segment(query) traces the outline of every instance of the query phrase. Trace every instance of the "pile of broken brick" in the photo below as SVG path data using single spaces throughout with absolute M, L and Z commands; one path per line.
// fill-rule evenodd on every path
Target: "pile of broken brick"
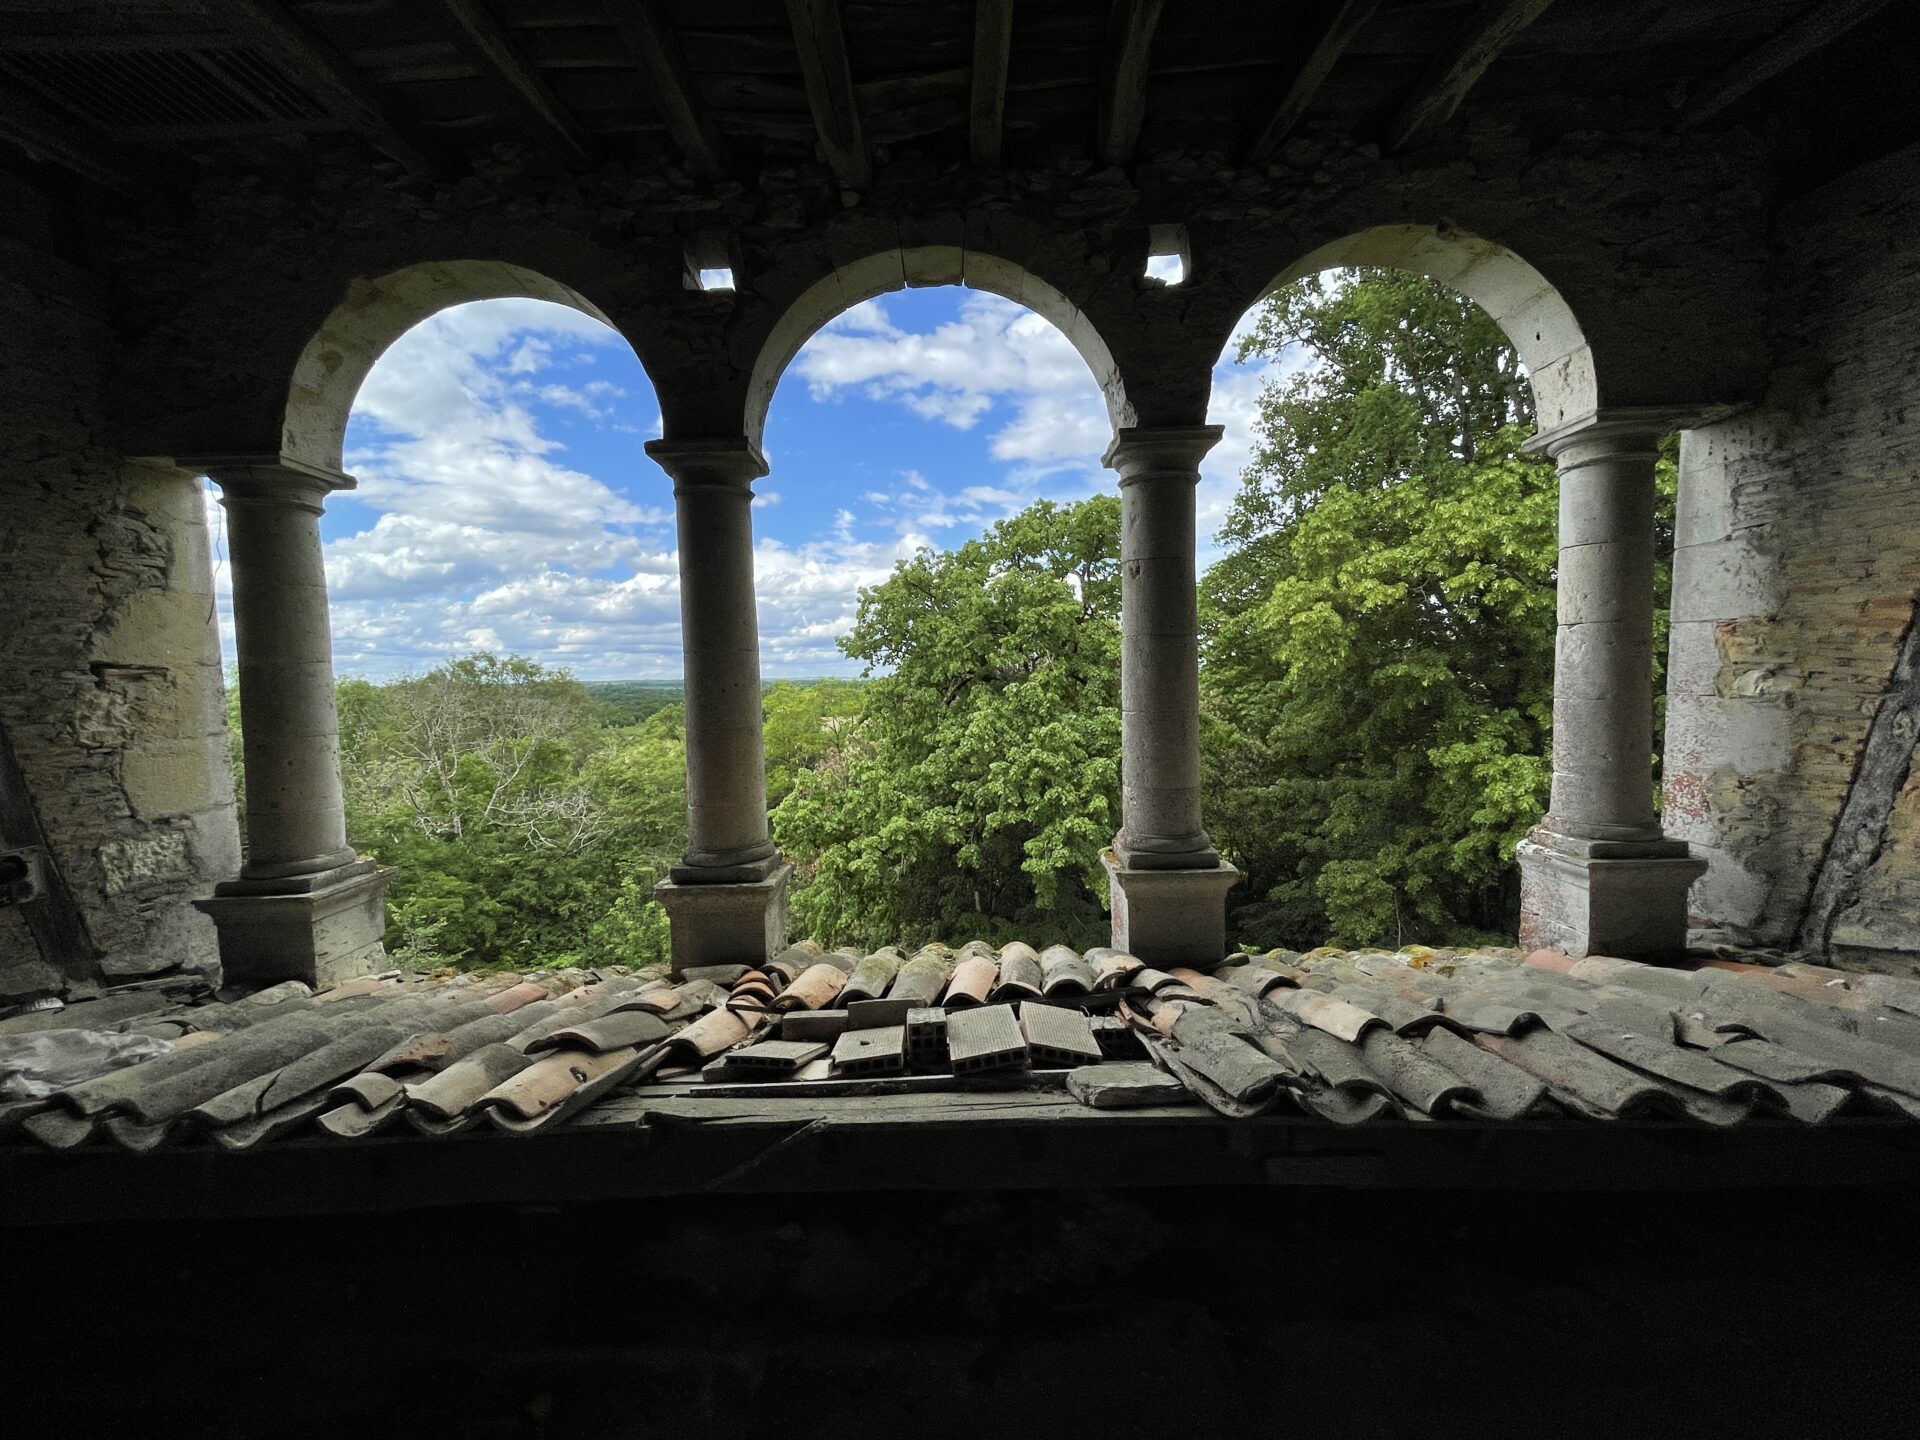
M 810 1097 L 827 1106 L 877 1094 L 991 1087 L 1065 1091 L 1092 1109 L 1201 1103 L 1234 1118 L 1273 1112 L 1348 1124 L 1374 1120 L 1496 1122 L 1575 1118 L 1819 1124 L 1843 1116 L 1920 1120 L 1920 980 L 1713 960 L 1690 970 L 1508 950 L 1236 954 L 1212 972 L 1156 969 L 1119 950 L 973 944 L 859 952 L 798 944 L 761 967 L 717 966 L 666 976 L 603 971 L 429 980 L 373 976 L 314 994 L 294 983 L 222 1003 L 177 1004 L 160 993 L 138 1014 L 122 1004 L 90 1021 L 87 1004 L 0 1022 L 0 1057 L 17 1036 L 136 1036 L 163 1043 L 41 1092 L 0 1102 L 0 1134 L 62 1149 L 102 1138 L 136 1151 L 196 1140 L 239 1151 L 293 1132 L 355 1140 L 397 1126 L 437 1138 L 477 1127 L 520 1136 L 550 1130 L 616 1092 Z

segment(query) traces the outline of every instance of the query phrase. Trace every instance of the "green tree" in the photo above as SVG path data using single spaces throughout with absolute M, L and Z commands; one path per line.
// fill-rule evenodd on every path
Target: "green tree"
M 1268 300 L 1240 354 L 1311 361 L 1268 386 L 1261 402 L 1256 448 L 1220 537 L 1233 549 L 1203 580 L 1205 746 L 1213 832 L 1247 873 L 1252 902 L 1235 916 L 1248 943 L 1372 943 L 1509 934 L 1518 902 L 1513 847 L 1547 802 L 1555 613 L 1556 483 L 1552 464 L 1521 449 L 1533 428 L 1529 383 L 1503 333 L 1479 307 L 1421 277 L 1369 269 L 1306 280 Z
M 457 659 L 423 676 L 381 686 L 350 680 L 337 687 L 349 832 L 357 846 L 397 869 L 389 904 L 389 943 L 398 951 L 470 965 L 644 962 L 665 955 L 665 920 L 650 891 L 685 843 L 684 741 L 678 704 L 656 711 L 638 726 L 607 730 L 598 703 L 570 676 L 522 658 L 482 654 Z
M 860 713 L 862 685 L 852 680 L 823 679 L 808 681 L 779 681 L 765 688 L 764 700 L 764 744 L 769 806 L 777 806 L 792 789 L 800 773 L 823 762 L 835 746 L 839 733 Z
M 859 719 L 832 729 L 824 753 L 800 775 L 774 813 L 776 836 L 802 875 L 793 905 L 807 932 L 829 943 L 1012 934 L 1090 944 L 1104 932 L 1097 855 L 1115 828 L 1118 810 L 1119 503 L 1101 496 L 1069 507 L 1042 501 L 951 553 L 922 551 L 861 597 L 856 625 L 840 647 L 868 666 Z

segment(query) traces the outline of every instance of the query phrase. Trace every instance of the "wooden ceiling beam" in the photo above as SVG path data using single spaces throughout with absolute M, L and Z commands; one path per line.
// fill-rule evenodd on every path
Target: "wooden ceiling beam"
M 200 0 L 205 11 L 232 33 L 255 47 L 286 72 L 328 112 L 381 151 L 415 173 L 444 174 L 450 166 L 443 147 L 402 120 L 376 88 L 276 0 Z
M 806 93 L 823 156 L 843 187 L 861 191 L 871 186 L 872 166 L 864 135 L 847 50 L 839 0 L 786 0 Z
M 1386 138 L 1386 149 L 1396 152 L 1422 143 L 1450 120 L 1484 72 L 1513 40 L 1551 6 L 1554 0 L 1485 0 L 1439 54 L 1420 83 L 1390 124 Z
M 1691 129 L 1702 124 L 1777 75 L 1820 50 L 1886 6 L 1889 0 L 1831 0 L 1779 31 L 1711 78 L 1685 105 L 1676 123 L 1679 129 Z
M 14 90 L 0 89 L 0 140 L 15 145 L 36 160 L 61 167 L 124 196 L 142 200 L 150 199 L 158 188 L 149 166 L 121 155 L 80 126 L 33 104 Z
M 1246 156 L 1251 163 L 1267 161 L 1293 131 L 1342 54 L 1379 7 L 1381 0 L 1338 0 L 1271 115 L 1254 138 Z
M 1147 74 L 1152 43 L 1166 0 L 1113 0 L 1109 18 L 1106 56 L 1101 88 L 1097 150 L 1104 164 L 1123 165 L 1130 162 L 1145 119 Z
M 977 0 L 970 97 L 970 146 L 972 162 L 985 168 L 1000 165 L 1004 130 L 1004 114 L 1010 60 L 1013 0 Z
M 662 14 L 656 0 L 605 0 L 603 8 L 610 22 L 621 35 L 630 56 L 646 84 L 651 105 L 660 114 L 690 170 L 705 180 L 720 180 L 729 173 L 727 145 L 704 102 L 675 33 Z
M 596 148 L 590 136 L 555 95 L 542 76 L 522 56 L 503 27 L 480 0 L 441 0 L 442 7 L 454 27 L 459 48 L 501 83 L 530 117 L 534 119 L 571 158 L 590 164 L 597 160 Z

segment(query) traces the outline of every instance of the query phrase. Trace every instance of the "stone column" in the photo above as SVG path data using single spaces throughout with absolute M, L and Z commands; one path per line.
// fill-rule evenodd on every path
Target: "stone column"
M 689 838 L 683 861 L 654 891 L 671 916 L 671 955 L 677 969 L 706 964 L 762 962 L 785 947 L 787 882 L 792 868 L 783 862 L 770 837 L 767 813 L 751 512 L 752 482 L 768 472 L 759 451 L 743 439 L 652 441 L 646 450 L 674 480 L 683 630 Z
M 1223 434 L 1220 426 L 1121 429 L 1103 460 L 1118 472 L 1122 495 L 1122 825 L 1103 861 L 1110 879 L 1114 946 L 1155 964 L 1216 965 L 1225 955 L 1225 896 L 1239 872 L 1221 860 L 1201 822 L 1195 495 L 1201 459 Z
M 1681 417 L 1666 411 L 1613 411 L 1542 434 L 1532 444 L 1555 458 L 1560 475 L 1558 600 L 1553 737 L 1553 776 L 1549 813 L 1518 848 L 1522 872 L 1522 943 L 1568 952 L 1640 958 L 1677 958 L 1686 948 L 1687 890 L 1705 868 L 1683 842 L 1665 839 L 1655 812 L 1652 772 L 1652 691 L 1655 465 L 1659 440 Z
M 221 487 L 231 565 L 246 782 L 247 854 L 238 877 L 217 886 L 213 898 L 201 903 L 219 930 L 223 967 L 230 981 L 298 979 L 321 985 L 371 971 L 383 961 L 384 899 L 391 872 L 358 857 L 346 838 L 326 584 L 318 522 L 327 495 L 355 484 L 345 475 L 278 458 L 206 461 L 202 467 Z

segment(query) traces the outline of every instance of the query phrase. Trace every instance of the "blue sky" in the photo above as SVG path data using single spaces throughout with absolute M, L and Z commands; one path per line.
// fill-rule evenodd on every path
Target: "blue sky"
M 333 498 L 323 519 L 338 673 L 379 679 L 426 670 L 450 656 L 482 648 L 526 654 L 591 679 L 679 677 L 679 616 L 670 483 L 641 447 L 659 432 L 659 404 L 632 350 L 611 330 L 568 308 L 526 299 L 456 306 L 410 330 L 376 364 L 358 398 L 346 438 L 346 463 L 361 487 Z M 902 292 L 852 308 L 810 340 L 781 380 L 764 433 L 771 474 L 756 487 L 756 570 L 764 672 L 769 678 L 858 673 L 833 643 L 852 621 L 859 587 L 877 583 L 918 546 L 954 547 L 1039 497 L 1075 500 L 1114 485 L 1098 461 L 1111 433 L 1094 378 L 1061 333 L 1028 310 L 986 293 L 950 287 Z M 1200 497 L 1203 562 L 1246 455 L 1250 421 L 1267 366 L 1234 364 L 1229 353 L 1216 373 L 1212 417 L 1229 431 L 1206 465 Z

